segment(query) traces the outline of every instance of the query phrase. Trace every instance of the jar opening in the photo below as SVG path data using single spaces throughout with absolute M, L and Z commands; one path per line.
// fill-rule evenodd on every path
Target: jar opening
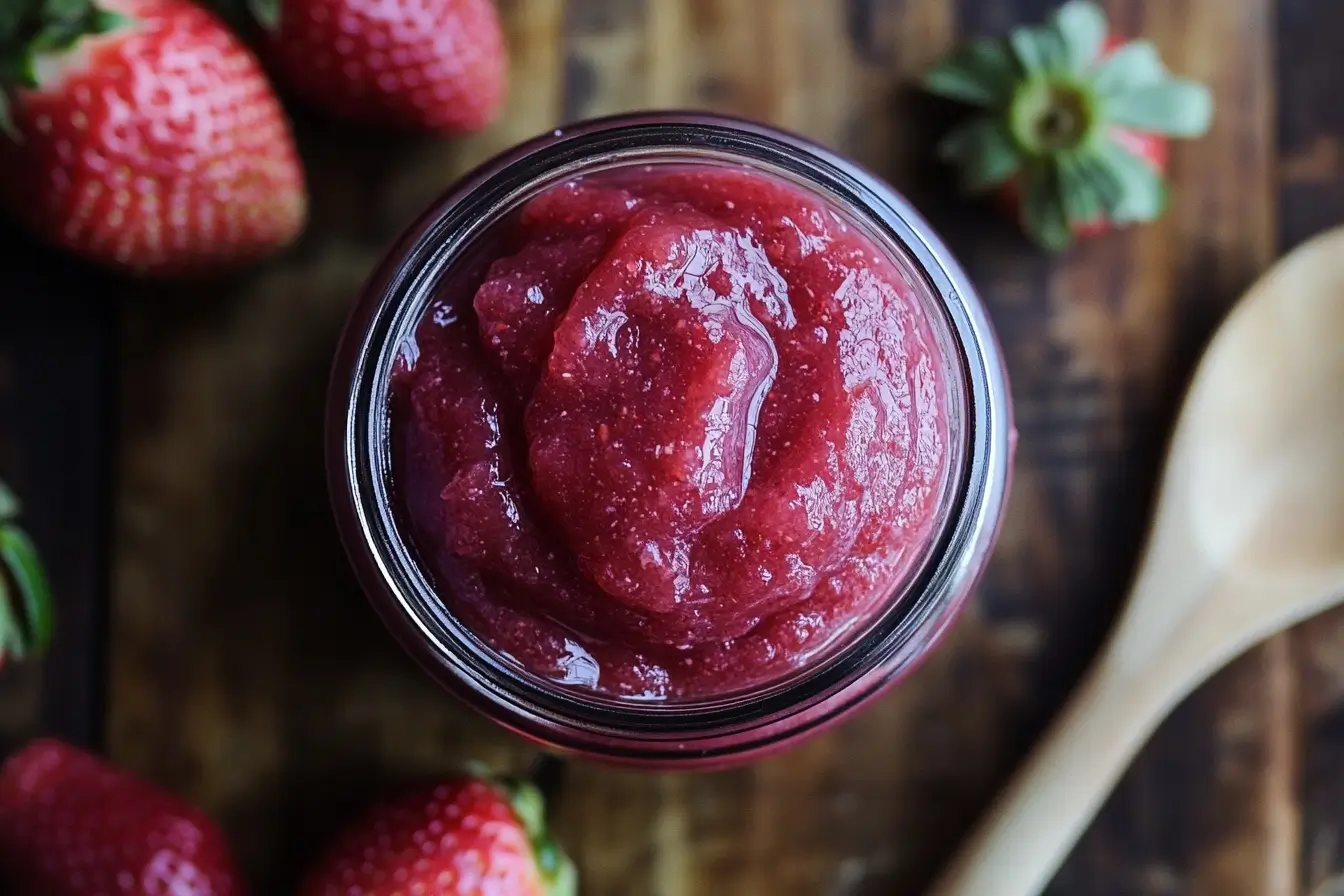
M 742 732 L 769 733 L 787 720 L 809 716 L 811 726 L 864 698 L 921 653 L 951 619 L 986 551 L 1002 504 L 1006 463 L 1005 396 L 993 338 L 962 277 L 908 206 L 875 179 L 825 151 L 774 131 L 706 116 L 652 115 L 592 124 L 530 144 L 472 174 L 418 224 L 371 282 L 369 293 L 352 319 L 333 383 L 333 477 L 339 518 L 348 508 L 347 544 L 384 618 L 431 671 L 524 732 L 563 745 L 603 739 L 606 752 L 620 752 L 622 743 L 639 755 L 687 748 L 740 750 Z M 896 582 L 801 665 L 767 680 L 679 697 L 595 691 L 582 644 L 560 683 L 503 653 L 463 620 L 422 540 L 411 535 L 393 437 L 397 376 L 417 366 L 423 349 L 416 332 L 446 293 L 463 292 L 448 304 L 468 302 L 498 253 L 499 228 L 549 188 L 627 174 L 697 170 L 737 168 L 799 188 L 822 199 L 840 227 L 856 229 L 889 256 L 929 320 L 938 355 L 945 363 L 945 391 L 937 396 L 948 453 L 932 487 L 938 522 L 917 545 Z M 735 493 L 720 483 L 711 496 Z

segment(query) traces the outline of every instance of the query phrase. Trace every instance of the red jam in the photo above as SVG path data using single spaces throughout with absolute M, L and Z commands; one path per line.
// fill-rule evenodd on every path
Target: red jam
M 418 548 L 433 568 L 448 606 L 484 640 L 545 678 L 640 700 L 702 698 L 785 675 L 873 616 L 922 559 L 933 537 L 947 467 L 946 365 L 910 282 L 888 255 L 817 196 L 746 169 L 680 166 L 626 169 L 563 184 L 532 199 L 491 249 L 487 265 L 469 283 L 452 276 L 402 354 L 393 379 L 392 436 L 398 492 Z

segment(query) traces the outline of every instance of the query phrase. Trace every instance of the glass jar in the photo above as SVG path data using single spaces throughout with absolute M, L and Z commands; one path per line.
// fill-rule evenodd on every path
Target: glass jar
M 545 746 L 613 762 L 665 768 L 720 766 L 757 758 L 822 729 L 872 699 L 915 666 L 954 621 L 986 563 L 1005 507 L 1014 437 L 1004 365 L 987 316 L 965 275 L 923 219 L 890 187 L 852 163 L 809 141 L 759 124 L 702 113 L 648 113 L 612 117 L 558 129 L 488 161 L 461 179 L 401 237 L 372 276 L 351 314 L 336 357 L 329 396 L 327 463 L 335 516 L 353 567 L 372 604 L 401 644 L 431 676 L 493 720 Z M 803 190 L 867 236 L 895 264 L 929 322 L 944 367 L 947 458 L 927 533 L 906 573 L 826 646 L 783 674 L 719 692 L 659 699 L 602 692 L 585 675 L 568 681 L 543 676 L 490 643 L 455 611 L 458 596 L 411 533 L 392 449 L 393 380 L 432 302 L 447 289 L 469 297 L 481 282 L 502 228 L 519 219 L 520 207 L 546 190 L 613 172 L 633 178 L 670 167 L 744 170 Z

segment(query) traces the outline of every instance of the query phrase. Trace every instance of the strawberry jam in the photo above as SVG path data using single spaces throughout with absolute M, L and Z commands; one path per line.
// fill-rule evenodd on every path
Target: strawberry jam
M 703 698 L 751 687 L 795 670 L 884 610 L 930 552 L 948 467 L 947 363 L 913 286 L 887 251 L 817 195 L 745 168 L 681 166 L 622 168 L 554 186 L 524 204 L 471 282 L 450 277 L 402 352 L 392 380 L 392 448 L 403 518 L 449 609 L 487 643 L 542 677 L 612 695 L 647 700 Z

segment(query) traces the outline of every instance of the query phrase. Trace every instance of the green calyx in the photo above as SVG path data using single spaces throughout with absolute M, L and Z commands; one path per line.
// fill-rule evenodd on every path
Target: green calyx
M 54 627 L 51 595 L 45 572 L 34 544 L 16 523 L 20 507 L 17 497 L 0 481 L 0 663 L 9 658 L 21 660 L 43 652 L 51 641 Z
M 206 4 L 239 31 L 245 31 L 253 22 L 267 32 L 273 34 L 279 31 L 282 8 L 282 0 L 207 0 Z
M 536 786 L 526 781 L 510 780 L 499 783 L 508 796 L 511 807 L 523 825 L 531 843 L 538 870 L 548 896 L 576 896 L 578 889 L 577 871 L 573 863 L 549 834 L 546 827 L 544 798 Z
M 1003 38 L 973 40 L 927 74 L 922 84 L 928 92 L 978 108 L 978 112 L 954 128 L 938 145 L 939 156 L 957 168 L 963 190 L 977 194 L 1018 178 L 1021 184 L 1023 225 L 1031 237 L 1050 250 L 1062 250 L 1071 242 L 1073 229 L 1107 221 L 1119 225 L 1156 219 L 1165 208 L 1166 192 L 1161 172 L 1118 139 L 1124 132 L 1174 138 L 1198 137 L 1207 132 L 1212 120 L 1212 97 L 1206 86 L 1169 75 L 1152 44 L 1143 40 L 1119 45 L 1108 39 L 1108 25 L 1103 11 L 1091 0 L 1069 0 L 1042 25 L 1019 27 Z
M 274 32 L 279 28 L 281 13 L 281 0 L 247 0 L 247 8 L 254 19 L 264 28 L 269 31 Z
M 43 55 L 60 53 L 70 49 L 82 38 L 106 34 L 132 24 L 127 17 L 103 8 L 92 0 L 0 0 L 0 129 L 12 139 L 20 139 L 10 113 L 10 96 L 16 88 L 40 88 L 37 62 Z

